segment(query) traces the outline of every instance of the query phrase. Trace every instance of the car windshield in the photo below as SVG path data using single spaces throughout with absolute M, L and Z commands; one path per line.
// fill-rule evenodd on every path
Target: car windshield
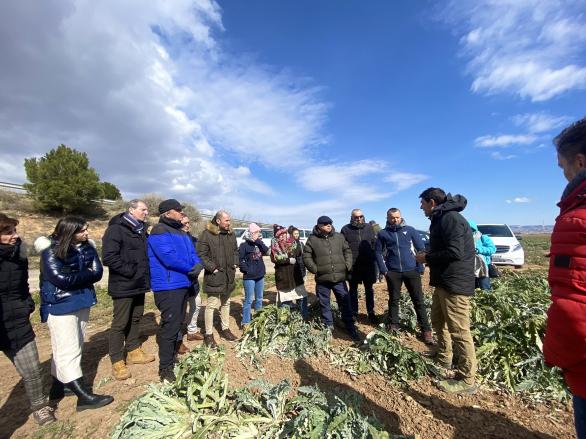
M 511 231 L 508 226 L 504 225 L 478 225 L 478 228 L 481 233 L 494 237 L 514 237 L 514 235 Z
M 269 239 L 273 238 L 273 231 L 271 230 L 267 230 L 263 229 L 261 230 L 262 238 L 265 239 Z
M 234 232 L 237 238 L 241 237 L 243 234 L 245 230 L 246 229 L 236 228 L 238 229 L 234 229 Z

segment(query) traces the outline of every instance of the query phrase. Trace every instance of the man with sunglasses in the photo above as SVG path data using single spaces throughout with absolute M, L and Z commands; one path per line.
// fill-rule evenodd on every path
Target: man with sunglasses
M 203 266 L 189 235 L 183 229 L 182 219 L 185 215 L 181 205 L 176 199 L 169 199 L 160 203 L 158 210 L 160 215 L 159 223 L 154 226 L 148 239 L 148 249 L 151 277 L 151 288 L 154 293 L 155 303 L 161 314 L 160 328 L 157 337 L 157 343 L 159 347 L 159 375 L 162 382 L 172 382 L 176 380 L 173 370 L 176 353 L 176 340 L 184 317 L 185 305 L 189 288 L 192 284 L 192 279 L 196 279 Z
M 353 263 L 352 264 L 352 269 L 349 275 L 349 291 L 353 314 L 358 315 L 358 285 L 362 283 L 364 287 L 365 293 L 366 307 L 369 321 L 374 325 L 378 324 L 378 318 L 375 313 L 374 306 L 374 294 L 373 285 L 376 281 L 375 262 L 376 262 L 374 248 L 376 240 L 376 235 L 371 224 L 365 222 L 365 217 L 360 209 L 353 209 L 351 213 L 350 222 L 341 229 L 341 233 L 347 241 L 352 252 Z

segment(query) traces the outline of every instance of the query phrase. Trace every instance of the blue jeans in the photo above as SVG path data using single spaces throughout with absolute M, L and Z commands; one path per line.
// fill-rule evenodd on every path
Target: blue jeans
M 330 303 L 331 292 L 333 291 L 339 307 L 344 324 L 349 331 L 354 331 L 355 329 L 352 307 L 349 293 L 345 281 L 335 283 L 326 281 L 324 282 L 316 282 L 316 293 L 320 306 L 322 320 L 325 325 L 329 327 L 333 327 L 333 318 Z
M 586 399 L 576 395 L 573 395 L 573 403 L 575 423 L 577 438 L 580 439 L 586 439 Z
M 255 310 L 258 311 L 262 309 L 262 305 L 264 285 L 264 277 L 259 279 L 244 279 L 243 282 L 245 296 L 243 304 L 242 320 L 242 324 L 248 324 L 251 319 L 251 312 L 252 302 L 255 301 Z
M 491 289 L 491 284 L 490 277 L 486 276 L 486 277 L 475 278 L 475 287 L 487 291 Z
M 286 306 L 292 309 L 297 308 L 300 312 L 303 318 L 306 319 L 309 317 L 308 305 L 308 301 L 307 297 L 303 297 L 305 298 L 297 299 L 295 306 L 292 301 L 289 301 L 281 302 L 279 306 L 280 307 Z

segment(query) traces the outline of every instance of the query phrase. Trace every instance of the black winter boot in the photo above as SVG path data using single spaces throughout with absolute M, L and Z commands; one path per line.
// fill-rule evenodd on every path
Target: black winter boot
M 74 395 L 74 393 L 68 388 L 64 386 L 64 384 L 55 377 L 52 377 L 52 383 L 51 388 L 49 394 L 49 400 L 53 401 L 57 401 L 63 399 L 64 397 Z
M 108 395 L 96 395 L 86 388 L 82 377 L 66 384 L 66 387 L 70 389 L 78 398 L 76 411 L 82 411 L 86 409 L 95 409 L 109 404 L 113 401 L 113 397 Z

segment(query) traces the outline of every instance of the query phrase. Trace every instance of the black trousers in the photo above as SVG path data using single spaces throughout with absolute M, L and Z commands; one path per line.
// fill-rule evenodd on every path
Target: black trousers
M 113 298 L 113 318 L 110 331 L 109 340 L 109 353 L 112 363 L 114 363 L 124 359 L 124 346 L 127 352 L 134 350 L 140 347 L 139 332 L 139 324 L 144 311 L 144 306 L 145 294 L 140 294 L 135 296 L 126 298 Z
M 358 314 L 359 305 L 358 300 L 358 284 L 363 283 L 365 291 L 365 299 L 367 312 L 369 315 L 374 313 L 374 295 L 373 282 L 367 281 L 368 280 L 361 281 L 357 281 L 353 280 L 348 281 L 349 285 L 349 291 L 352 308 L 354 315 Z
M 431 327 L 425 307 L 420 273 L 415 270 L 407 272 L 396 272 L 388 271 L 385 276 L 389 293 L 389 300 L 388 302 L 390 319 L 389 323 L 394 324 L 399 324 L 399 305 L 402 283 L 404 282 L 413 304 L 419 325 L 423 331 L 430 331 Z
M 161 321 L 157 338 L 157 342 L 159 349 L 159 369 L 164 369 L 173 365 L 176 356 L 175 347 L 177 336 L 184 318 L 186 301 L 188 289 L 184 288 L 175 290 L 159 291 L 154 293 L 155 303 L 161 314 Z

